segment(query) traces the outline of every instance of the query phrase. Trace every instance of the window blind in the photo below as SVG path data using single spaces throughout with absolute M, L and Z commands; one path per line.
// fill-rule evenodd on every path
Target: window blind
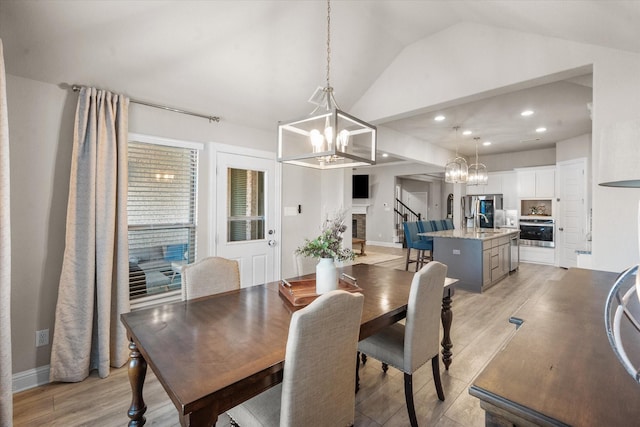
M 194 261 L 196 245 L 196 218 L 198 149 L 159 145 L 130 141 L 128 145 L 128 158 L 129 176 L 127 210 L 128 214 L 129 260 L 129 290 L 130 300 L 142 303 L 146 299 L 154 299 L 165 294 L 181 290 L 181 266 Z
M 228 231 L 227 242 L 233 242 L 264 239 L 264 228 L 265 219 L 264 208 L 265 204 L 264 189 L 264 172 L 249 170 L 228 168 L 228 173 Z

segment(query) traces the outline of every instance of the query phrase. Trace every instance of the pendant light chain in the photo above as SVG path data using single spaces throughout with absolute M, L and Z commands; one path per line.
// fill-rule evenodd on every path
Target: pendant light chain
M 486 166 L 482 163 L 479 162 L 478 149 L 478 142 L 480 139 L 480 137 L 474 137 L 475 143 L 475 163 L 469 167 L 469 185 L 486 185 L 488 181 L 488 174 Z
M 326 84 L 327 88 L 331 88 L 330 81 L 330 57 L 331 53 L 330 42 L 331 39 L 330 26 L 331 21 L 330 16 L 331 11 L 330 0 L 327 0 L 327 55 L 326 78 Z
M 326 1 L 326 23 L 327 27 L 326 38 L 326 84 L 324 88 L 318 87 L 308 101 L 316 106 L 312 112 L 304 119 L 297 119 L 285 122 L 279 122 L 278 129 L 278 161 L 291 164 L 319 169 L 349 168 L 375 164 L 376 157 L 377 133 L 376 127 L 341 111 L 335 99 L 330 80 L 331 66 L 331 0 Z

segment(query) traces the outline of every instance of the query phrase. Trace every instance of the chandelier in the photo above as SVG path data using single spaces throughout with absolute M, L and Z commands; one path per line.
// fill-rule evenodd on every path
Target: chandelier
M 486 166 L 478 161 L 478 143 L 479 137 L 475 137 L 475 163 L 469 166 L 468 171 L 469 174 L 468 179 L 468 185 L 486 185 L 488 182 L 488 174 Z
M 454 129 L 456 133 L 456 157 L 448 162 L 445 167 L 445 182 L 450 183 L 466 183 L 468 179 L 468 168 L 466 160 L 458 155 L 458 132 L 459 126 L 455 126 Z
M 377 128 L 340 110 L 335 99 L 333 89 L 330 83 L 330 56 L 331 52 L 330 43 L 330 0 L 327 0 L 327 49 L 326 86 L 315 91 L 309 101 L 317 106 L 307 117 L 278 123 L 278 144 L 277 159 L 281 162 L 319 169 L 327 169 L 362 166 L 376 164 L 376 142 Z

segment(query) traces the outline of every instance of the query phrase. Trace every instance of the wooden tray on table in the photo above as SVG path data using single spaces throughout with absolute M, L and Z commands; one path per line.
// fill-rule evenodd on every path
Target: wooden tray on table
M 284 279 L 281 280 L 278 287 L 281 296 L 282 296 L 292 305 L 296 307 L 305 306 L 309 304 L 321 295 L 316 293 L 316 282 L 315 278 L 310 278 L 308 279 L 301 279 L 288 281 Z M 346 278 L 340 277 L 338 283 L 338 289 L 350 292 L 362 292 L 362 289 L 355 283 L 355 279 L 351 278 Z

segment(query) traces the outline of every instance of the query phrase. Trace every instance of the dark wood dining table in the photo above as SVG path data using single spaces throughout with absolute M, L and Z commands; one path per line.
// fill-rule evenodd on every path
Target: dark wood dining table
M 278 281 L 226 293 L 134 311 L 120 316 L 130 340 L 129 378 L 132 390 L 132 402 L 128 412 L 130 426 L 141 426 L 145 424 L 146 405 L 143 398 L 143 388 L 147 366 L 151 368 L 178 410 L 182 426 L 214 426 L 218 415 L 281 382 L 291 313 L 302 307 L 295 307 L 278 292 Z M 355 277 L 365 297 L 360 332 L 360 340 L 405 317 L 410 286 L 414 273 L 367 264 L 357 264 L 340 268 L 339 272 Z M 455 280 L 447 279 L 443 291 L 442 321 L 444 329 L 443 359 L 447 370 L 451 362 L 451 349 L 450 330 L 452 319 L 451 304 Z
M 545 426 L 629 426 L 640 423 L 640 385 L 626 371 L 609 344 L 604 319 L 606 297 L 616 278 L 616 273 L 571 268 L 562 280 L 540 283 L 547 288 L 538 298 L 530 300 L 514 314 L 522 323 L 511 339 L 494 357 L 472 383 L 468 393 L 478 398 L 486 416 L 486 426 L 536 425 Z M 634 351 L 640 351 L 640 338 L 634 335 L 631 344 Z

